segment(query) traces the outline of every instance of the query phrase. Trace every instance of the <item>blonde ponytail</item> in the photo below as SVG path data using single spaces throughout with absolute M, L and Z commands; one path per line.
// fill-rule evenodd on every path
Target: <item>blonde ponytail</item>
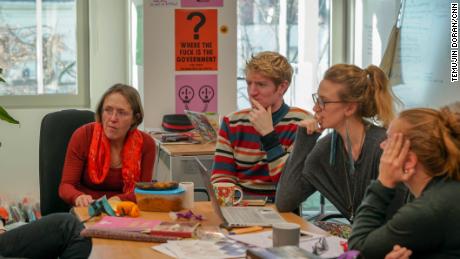
M 442 138 L 446 149 L 446 163 L 444 169 L 451 178 L 460 181 L 460 120 L 459 115 L 451 112 L 447 109 L 442 109 L 440 112 L 440 116 L 443 129 L 443 134 Z
M 374 91 L 368 91 L 369 95 L 366 99 L 369 100 L 373 100 L 372 106 L 375 106 L 377 119 L 383 123 L 384 127 L 388 127 L 389 123 L 394 119 L 395 113 L 394 102 L 399 102 L 399 100 L 395 97 L 389 84 L 389 80 L 383 71 L 378 67 L 373 65 L 369 65 L 365 70 L 369 77 L 368 84 L 367 88 Z
M 354 65 L 344 64 L 338 64 L 329 68 L 326 72 L 323 79 L 333 81 L 331 82 L 342 84 L 345 88 L 338 93 L 341 100 L 348 102 L 356 102 L 360 104 L 357 112 L 358 117 L 379 121 L 386 127 L 395 116 L 394 101 L 397 100 L 394 96 L 389 84 L 389 80 L 381 69 L 372 65 L 364 69 L 362 69 Z

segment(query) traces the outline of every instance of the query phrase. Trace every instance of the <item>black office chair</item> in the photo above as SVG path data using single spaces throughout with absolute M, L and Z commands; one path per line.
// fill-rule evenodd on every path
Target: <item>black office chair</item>
M 39 149 L 39 173 L 40 195 L 40 205 L 42 215 L 58 212 L 69 212 L 70 206 L 60 199 L 58 191 L 68 143 L 74 131 L 81 126 L 94 121 L 94 112 L 90 111 L 70 109 L 50 113 L 44 116 L 41 123 Z

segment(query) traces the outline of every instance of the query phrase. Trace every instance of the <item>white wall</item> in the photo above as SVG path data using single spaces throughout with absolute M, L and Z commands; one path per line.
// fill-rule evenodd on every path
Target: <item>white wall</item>
M 129 83 L 129 73 L 128 22 L 128 7 L 129 1 L 123 0 L 90 0 L 90 73 L 91 95 L 91 106 L 93 110 L 106 89 L 116 83 Z
M 144 0 L 144 99 L 145 119 L 144 124 L 146 128 L 160 127 L 162 116 L 165 114 L 175 113 L 175 66 L 174 59 L 175 53 L 174 30 L 175 26 L 174 21 L 174 7 L 151 7 L 149 0 Z M 186 74 L 218 74 L 218 113 L 223 115 L 236 110 L 236 68 L 237 48 L 236 25 L 237 17 L 235 0 L 226 0 L 223 7 L 218 7 L 218 28 L 225 24 L 229 29 L 225 35 L 218 31 L 218 71 L 188 72 Z M 182 71 L 176 74 L 184 74 Z
M 90 0 L 90 86 L 91 106 L 94 110 L 100 97 L 107 88 L 117 82 L 128 83 L 128 59 L 126 27 L 126 10 L 128 0 Z M 3 144 L 0 148 L 0 193 L 19 198 L 29 194 L 38 199 L 39 193 L 38 159 L 40 123 L 43 116 L 47 113 L 63 109 L 63 107 L 58 107 L 47 109 L 8 109 L 9 113 L 21 122 L 20 126 L 0 122 L 0 140 Z M 82 110 L 90 107 L 74 107 Z
M 128 47 L 127 10 L 129 1 L 123 0 L 90 0 L 90 97 L 90 107 L 73 107 L 80 109 L 94 109 L 100 97 L 106 89 L 115 83 L 129 83 L 129 57 Z M 174 16 L 174 8 L 158 9 L 145 8 L 144 18 L 145 40 L 144 45 L 145 79 L 139 78 L 140 82 L 144 81 L 144 104 L 146 116 L 145 121 L 146 127 L 159 127 L 162 114 L 174 112 Z M 21 122 L 20 126 L 0 122 L 0 140 L 3 144 L 0 148 L 0 194 L 4 194 L 18 198 L 28 194 L 39 199 L 39 189 L 38 158 L 40 125 L 42 117 L 50 112 L 69 108 L 58 107 L 42 109 L 8 109 L 9 113 Z M 226 34 L 219 33 L 218 40 L 219 47 L 218 96 L 218 112 L 224 115 L 236 109 L 236 1 L 225 1 L 224 8 L 218 8 L 218 26 L 227 25 L 230 31 Z M 148 0 L 144 6 L 149 7 Z

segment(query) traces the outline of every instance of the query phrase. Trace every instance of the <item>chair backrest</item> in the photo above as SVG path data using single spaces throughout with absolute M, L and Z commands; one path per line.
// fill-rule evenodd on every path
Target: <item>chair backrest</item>
M 40 194 L 40 204 L 42 216 L 56 212 L 64 212 L 69 211 L 70 206 L 60 199 L 58 192 L 59 185 L 61 181 L 61 177 L 68 143 L 74 131 L 81 126 L 94 121 L 94 112 L 90 111 L 70 109 L 50 113 L 44 116 L 41 123 L 39 149 L 39 172 Z

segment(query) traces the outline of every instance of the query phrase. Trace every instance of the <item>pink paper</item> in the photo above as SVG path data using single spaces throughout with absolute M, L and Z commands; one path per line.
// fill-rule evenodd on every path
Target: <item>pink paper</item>
M 200 112 L 217 112 L 217 75 L 176 75 L 175 81 L 176 87 L 175 91 L 176 99 L 176 114 L 184 114 L 184 110 L 188 110 Z
M 184 7 L 222 7 L 223 5 L 223 0 L 181 0 L 181 6 Z
M 149 220 L 140 218 L 122 217 L 104 216 L 101 220 L 87 228 L 96 229 L 109 230 L 132 231 L 142 231 L 147 229 L 151 229 L 156 226 L 162 222 L 159 220 Z

